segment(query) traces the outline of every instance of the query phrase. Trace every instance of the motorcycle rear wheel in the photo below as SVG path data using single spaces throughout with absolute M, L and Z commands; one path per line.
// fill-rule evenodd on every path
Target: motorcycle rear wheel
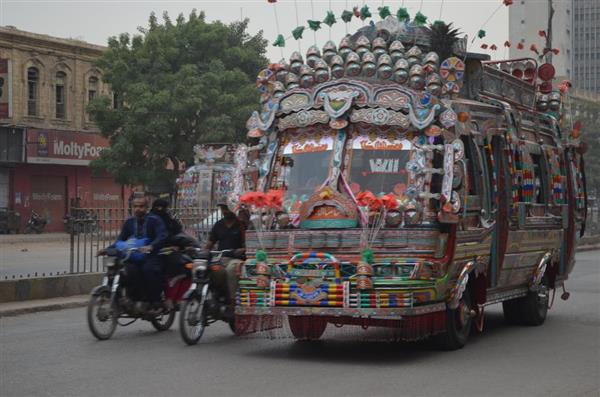
M 184 301 L 182 306 L 179 319 L 180 334 L 184 342 L 189 345 L 195 345 L 201 338 L 207 323 L 205 301 L 202 297 L 195 295 Z
M 98 340 L 107 340 L 112 336 L 116 328 L 118 316 L 116 308 L 112 305 L 110 290 L 107 289 L 91 296 L 87 309 L 87 320 L 90 331 Z
M 174 322 L 176 314 L 176 310 L 172 310 L 167 313 L 162 314 L 158 316 L 151 320 L 151 323 L 157 331 L 165 331 L 169 329 Z

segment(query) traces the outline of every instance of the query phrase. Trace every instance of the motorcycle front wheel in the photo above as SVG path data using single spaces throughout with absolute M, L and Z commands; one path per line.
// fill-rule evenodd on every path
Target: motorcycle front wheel
M 113 334 L 117 325 L 118 314 L 111 301 L 111 291 L 107 289 L 91 296 L 87 309 L 87 320 L 90 331 L 98 340 L 108 340 Z
M 196 294 L 185 300 L 182 306 L 179 319 L 180 334 L 185 343 L 189 345 L 194 345 L 199 341 L 203 334 L 206 324 L 205 298 L 202 297 Z

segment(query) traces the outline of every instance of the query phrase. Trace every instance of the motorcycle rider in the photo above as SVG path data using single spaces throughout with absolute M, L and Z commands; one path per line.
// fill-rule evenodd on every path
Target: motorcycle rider
M 161 296 L 164 284 L 161 263 L 158 253 L 168 236 L 166 228 L 161 218 L 148 212 L 148 202 L 145 196 L 134 199 L 132 203 L 134 216 L 126 220 L 116 241 L 126 241 L 133 238 L 150 240 L 148 244 L 139 248 L 140 252 L 147 254 L 143 263 L 127 263 L 126 267 L 128 290 L 128 295 L 132 300 L 149 302 L 153 309 L 158 309 L 161 304 Z M 106 248 L 98 251 L 98 255 L 106 255 Z
M 213 273 L 213 281 L 217 287 L 221 289 L 226 299 L 230 310 L 232 310 L 235 303 L 235 294 L 237 289 L 241 263 L 245 255 L 245 225 L 238 218 L 235 213 L 231 211 L 225 201 L 221 201 L 216 205 L 221 209 L 222 218 L 214 224 L 210 232 L 208 240 L 205 249 L 210 251 L 217 244 L 219 250 L 234 250 L 230 256 L 222 257 L 221 262 L 226 271 L 216 272 Z
M 169 245 L 173 237 L 183 232 L 183 228 L 181 223 L 170 215 L 168 211 L 169 203 L 167 200 L 161 199 L 156 199 L 153 203 L 150 213 L 159 217 L 163 222 L 167 230 L 168 236 L 167 240 L 164 245 Z

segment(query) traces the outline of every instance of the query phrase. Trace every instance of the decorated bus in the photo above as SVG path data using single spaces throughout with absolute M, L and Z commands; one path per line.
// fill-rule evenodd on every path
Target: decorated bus
M 256 78 L 263 107 L 248 120 L 249 136 L 264 139 L 265 149 L 260 159 L 256 188 L 230 197 L 232 206 L 244 206 L 250 211 L 252 224 L 246 235 L 247 259 L 241 267 L 236 309 L 236 326 L 239 334 L 287 326 L 296 339 L 317 340 L 329 326 L 385 327 L 401 339 L 413 340 L 432 336 L 443 349 L 462 348 L 472 329 L 483 329 L 485 306 L 502 303 L 505 319 L 513 324 L 542 325 L 556 290 L 563 287 L 574 267 L 576 242 L 584 233 L 587 203 L 580 131 L 563 117 L 568 86 L 553 87 L 553 65 L 540 63 L 540 57 L 490 62 L 489 56 L 466 51 L 468 42 L 442 21 L 427 27 L 390 16 L 343 38 L 337 45 L 329 40 L 322 48 L 311 46 L 304 56 L 295 51 L 288 61 L 270 65 Z

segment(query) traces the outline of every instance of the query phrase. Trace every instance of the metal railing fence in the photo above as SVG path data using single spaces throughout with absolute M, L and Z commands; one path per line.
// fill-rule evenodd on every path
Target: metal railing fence
M 69 268 L 69 273 L 103 272 L 101 258 L 96 256 L 97 252 L 115 242 L 125 221 L 132 216 L 129 208 L 125 207 L 109 208 L 101 208 L 88 207 L 84 208 L 72 208 L 71 212 L 66 221 L 66 227 L 70 235 Z M 201 241 L 205 241 L 210 229 L 220 216 L 215 209 L 188 207 L 186 208 L 176 208 L 171 210 L 172 215 L 181 222 L 185 232 Z

